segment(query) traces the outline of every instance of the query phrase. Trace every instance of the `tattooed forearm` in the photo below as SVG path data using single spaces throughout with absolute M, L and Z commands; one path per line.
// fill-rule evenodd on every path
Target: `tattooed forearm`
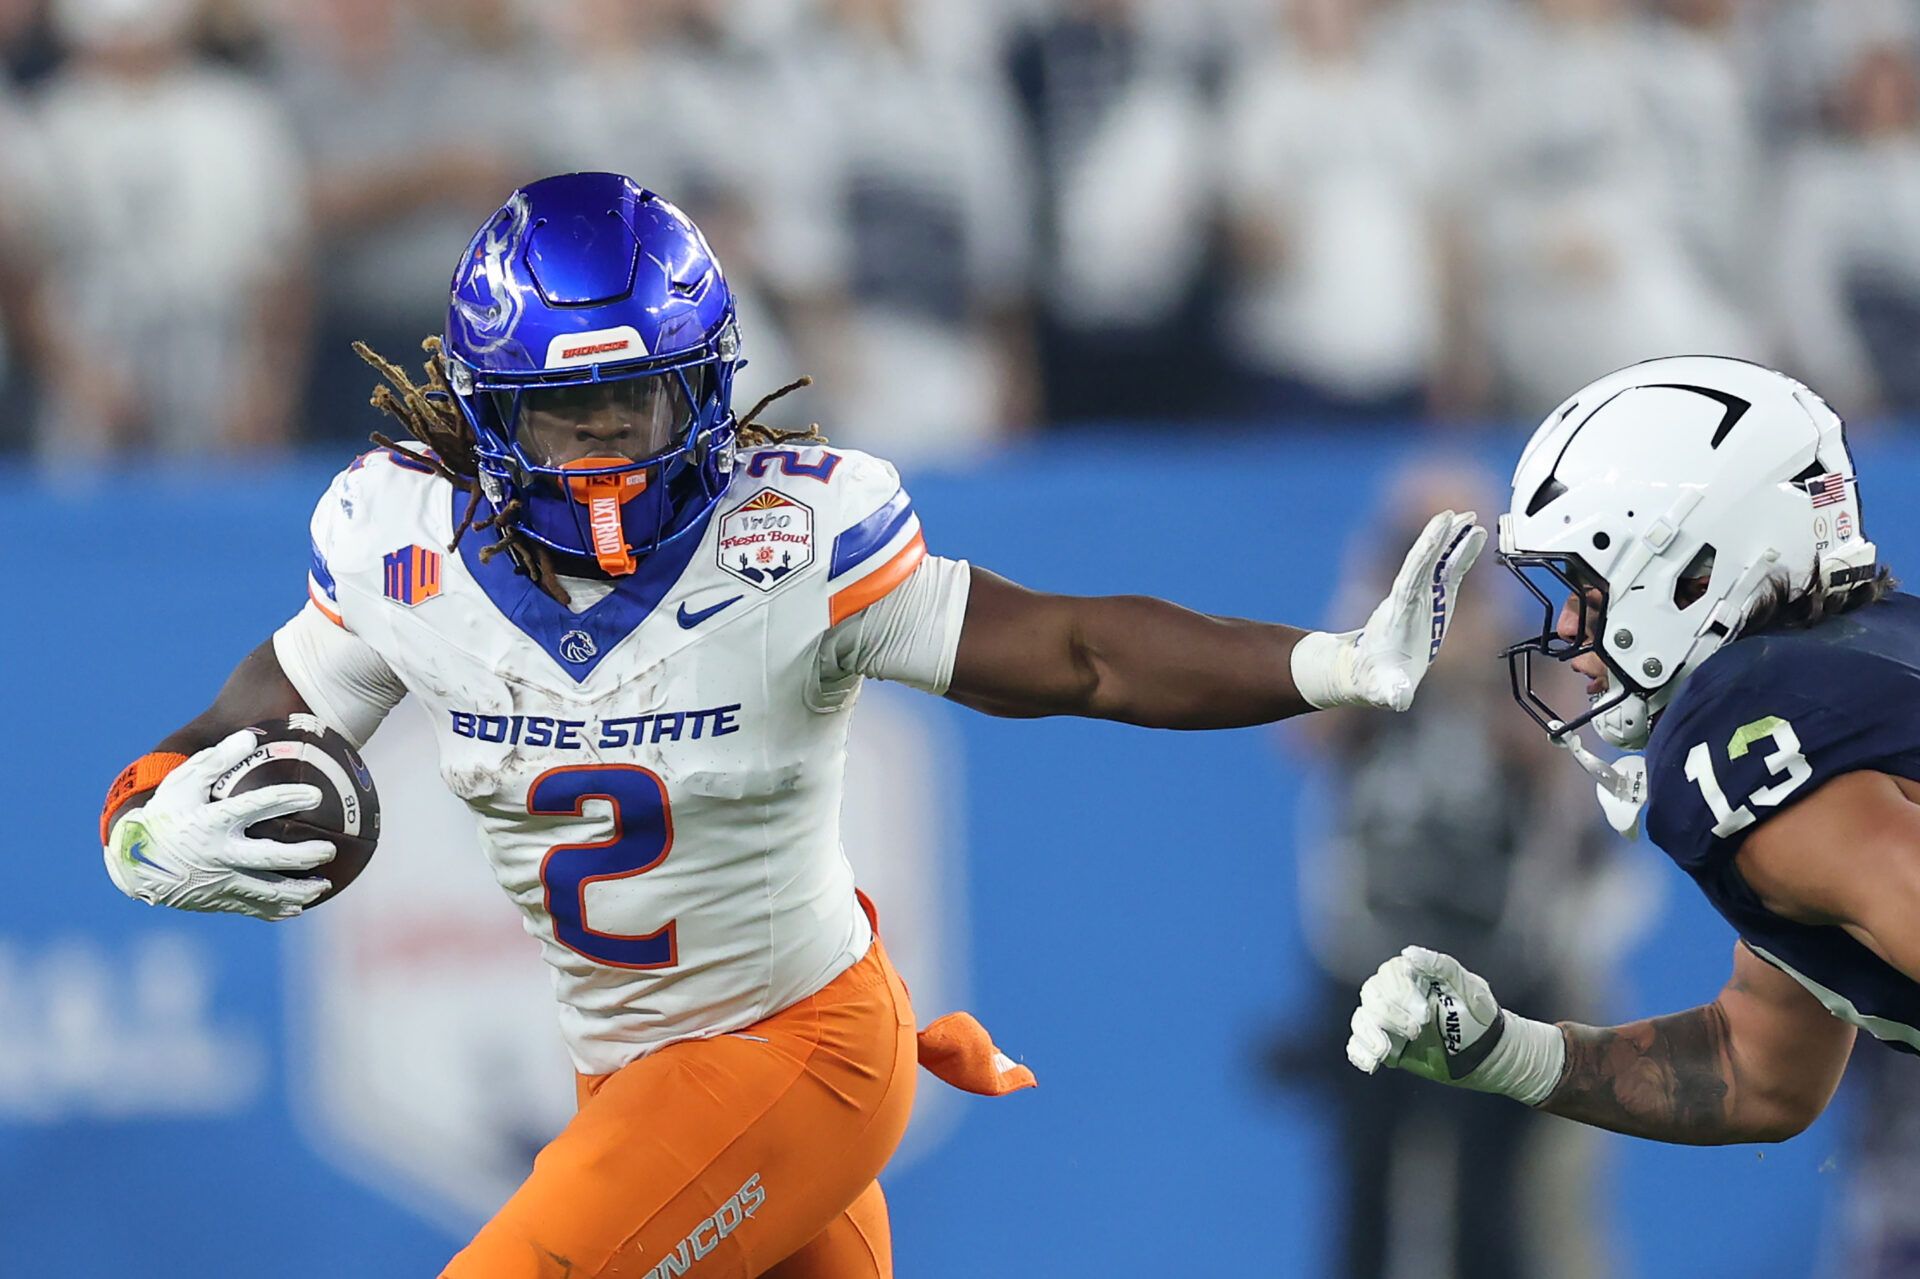
M 1734 1069 L 1727 1015 L 1718 1002 L 1679 1013 L 1606 1029 L 1562 1023 L 1567 1045 L 1567 1063 L 1562 1080 L 1540 1109 L 1586 1123 L 1635 1136 L 1685 1144 L 1712 1144 L 1750 1139 L 1733 1121 Z

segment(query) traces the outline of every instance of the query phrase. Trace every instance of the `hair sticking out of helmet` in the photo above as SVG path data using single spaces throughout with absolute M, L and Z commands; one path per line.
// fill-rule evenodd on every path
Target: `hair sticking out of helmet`
M 1875 564 L 1869 575 L 1835 589 L 1834 584 L 1811 580 L 1795 585 L 1781 579 L 1774 580 L 1750 609 L 1738 632 L 1742 636 L 1778 631 L 1809 629 L 1832 617 L 1839 616 L 1881 601 L 1900 587 L 1889 567 Z
M 480 473 L 472 425 L 453 403 L 440 337 L 430 336 L 423 340 L 425 383 L 415 383 L 405 369 L 356 340 L 353 350 L 382 376 L 371 395 L 369 403 L 399 422 L 428 451 L 406 450 L 467 496 L 464 513 L 447 548 L 453 552 L 470 530 L 493 530 L 497 540 L 479 550 L 483 561 L 505 551 L 517 570 L 562 604 L 570 600 L 557 572 L 553 554 L 548 548 L 521 533 L 513 521 L 513 502 L 480 516 Z M 816 423 L 800 430 L 783 430 L 761 423 L 758 415 L 787 395 L 813 385 L 811 376 L 803 376 L 762 397 L 736 426 L 736 439 L 747 448 L 792 442 L 826 443 Z M 371 435 L 372 443 L 392 451 L 403 451 L 401 444 L 378 430 Z

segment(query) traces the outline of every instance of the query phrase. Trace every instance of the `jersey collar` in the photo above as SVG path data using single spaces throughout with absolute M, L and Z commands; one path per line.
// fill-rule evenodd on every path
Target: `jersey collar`
M 515 570 L 511 558 L 503 552 L 482 561 L 487 539 L 470 529 L 458 547 L 462 563 L 500 613 L 548 654 L 556 666 L 576 683 L 583 683 L 609 653 L 643 623 L 683 574 L 705 539 L 705 526 L 713 517 L 710 509 L 688 533 L 640 558 L 636 572 L 617 579 L 613 591 L 581 613 L 572 612 Z M 456 487 L 451 494 L 453 526 L 459 527 L 464 514 L 465 493 Z M 490 517 L 494 509 L 484 496 L 475 494 L 475 519 Z

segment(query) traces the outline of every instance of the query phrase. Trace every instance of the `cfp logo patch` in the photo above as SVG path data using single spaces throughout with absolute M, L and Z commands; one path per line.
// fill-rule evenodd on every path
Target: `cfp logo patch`
M 388 553 L 383 558 L 384 573 L 383 592 L 386 598 L 411 608 L 441 593 L 441 556 L 439 552 L 416 545 L 409 545 Z
M 814 560 L 813 512 L 810 507 L 772 488 L 764 488 L 722 516 L 717 544 L 718 566 L 731 575 L 764 592 L 770 590 L 791 575 L 807 568 Z

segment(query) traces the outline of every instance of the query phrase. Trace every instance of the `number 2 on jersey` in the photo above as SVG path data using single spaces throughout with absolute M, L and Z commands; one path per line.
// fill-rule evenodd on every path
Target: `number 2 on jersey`
M 557 942 L 596 963 L 631 969 L 663 969 L 677 963 L 676 927 L 673 921 L 644 936 L 595 930 L 587 920 L 586 890 L 590 884 L 633 877 L 654 869 L 666 859 L 674 840 L 666 787 L 656 773 L 634 765 L 581 765 L 552 768 L 538 777 L 529 790 L 527 804 L 529 815 L 583 817 L 588 800 L 599 800 L 611 806 L 613 834 L 599 841 L 554 845 L 544 856 L 539 874 Z
M 1758 819 L 1750 806 L 1775 807 L 1812 777 L 1812 769 L 1802 750 L 1801 743 L 1789 721 L 1772 715 L 1739 728 L 1728 743 L 1728 760 L 1742 759 L 1752 746 L 1771 738 L 1778 747 L 1762 760 L 1772 776 L 1786 775 L 1782 781 L 1753 790 L 1747 802 L 1734 807 L 1728 800 L 1716 776 L 1708 743 L 1699 743 L 1688 752 L 1684 767 L 1685 776 L 1696 783 L 1716 820 L 1712 834 L 1723 839 L 1751 825 Z

